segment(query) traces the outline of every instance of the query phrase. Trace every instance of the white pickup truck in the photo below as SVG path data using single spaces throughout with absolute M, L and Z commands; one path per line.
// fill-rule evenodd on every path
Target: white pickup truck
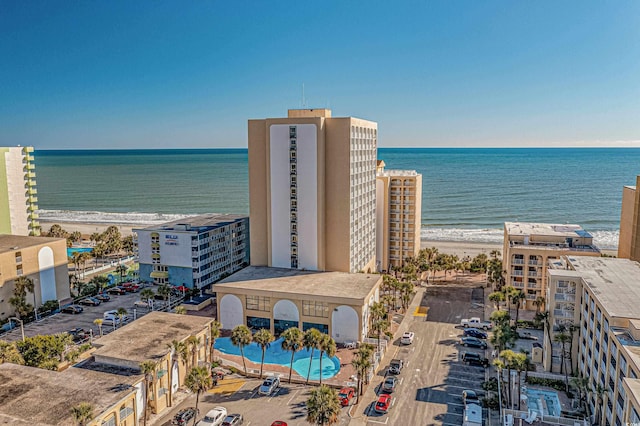
M 466 319 L 462 319 L 460 323 L 460 325 L 466 328 L 471 327 L 479 329 L 488 330 L 493 328 L 493 324 L 489 321 L 483 321 L 478 317 L 471 317 L 473 318 Z

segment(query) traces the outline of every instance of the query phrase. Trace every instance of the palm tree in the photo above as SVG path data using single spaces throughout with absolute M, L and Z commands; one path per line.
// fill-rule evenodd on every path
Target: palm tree
M 172 370 L 169 377 L 171 383 L 170 387 L 171 391 L 171 398 L 173 401 L 173 384 L 172 382 L 173 378 L 173 369 L 180 371 L 177 367 L 179 361 L 185 362 L 187 358 L 187 346 L 185 342 L 179 341 L 174 339 L 168 346 L 171 351 L 172 363 Z M 179 384 L 179 377 L 176 379 Z
M 147 302 L 147 305 L 148 309 L 151 309 L 151 301 L 152 301 L 155 294 L 155 293 L 152 289 L 148 288 L 144 288 L 140 293 L 140 296 L 142 300 Z
M 578 395 L 578 399 L 586 416 L 589 417 L 589 406 L 587 402 L 587 396 L 589 389 L 589 379 L 579 374 L 578 376 L 574 377 L 570 380 L 571 384 L 577 391 Z
M 511 372 L 515 365 L 515 357 L 516 353 L 511 350 L 506 349 L 500 352 L 499 356 L 504 363 L 504 367 L 507 368 L 508 372 L 507 376 L 509 381 L 508 390 L 508 406 L 512 407 L 512 395 L 511 376 Z
M 537 296 L 535 300 L 532 302 L 533 304 L 536 308 L 536 314 L 539 314 L 544 306 L 546 302 L 546 301 L 545 297 L 541 296 Z
M 124 277 L 127 273 L 128 269 L 127 266 L 122 263 L 115 268 L 115 272 L 119 274 L 120 278 L 120 283 L 124 281 Z
M 566 349 L 566 345 L 571 338 L 564 330 L 554 336 L 555 341 L 561 344 L 561 369 L 560 371 L 561 375 L 564 371 L 565 378 L 565 382 L 566 392 L 570 391 L 569 390 L 568 373 L 568 369 L 565 364 L 567 356 L 566 358 L 567 353 Z
M 186 376 L 185 381 L 185 386 L 192 392 L 196 393 L 196 404 L 195 408 L 197 413 L 198 411 L 199 395 L 200 397 L 201 392 L 205 391 L 212 387 L 212 380 L 211 375 L 206 367 L 193 367 Z M 196 423 L 197 415 L 194 418 L 194 426 Z
M 220 337 L 222 326 L 221 322 L 215 320 L 211 323 L 210 332 L 210 339 L 211 343 L 210 352 L 210 362 L 213 362 L 214 358 L 214 356 L 215 340 L 219 337 Z
M 567 329 L 569 336 L 569 345 L 567 353 L 567 357 L 569 362 L 570 368 L 570 373 L 573 377 L 574 373 L 573 350 L 573 345 L 574 335 L 579 329 L 578 325 L 570 324 L 567 328 Z
M 282 350 L 287 351 L 291 351 L 290 369 L 289 376 L 289 383 L 291 383 L 292 369 L 294 358 L 296 352 L 302 349 L 303 345 L 302 346 L 303 332 L 297 327 L 291 327 L 286 330 L 279 336 L 283 339 L 281 344 Z
M 165 304 L 166 305 L 170 304 L 171 289 L 169 285 L 167 284 L 161 284 L 158 288 L 156 293 L 163 297 Z
M 512 292 L 511 299 L 512 302 L 515 306 L 516 310 L 515 323 L 517 328 L 517 324 L 519 317 L 519 311 L 521 306 L 521 301 L 526 299 L 526 295 L 521 290 L 517 289 Z
M 180 315 L 186 315 L 187 311 L 185 307 L 183 306 L 178 306 L 174 309 L 174 313 Z
M 528 365 L 528 359 L 526 354 L 522 353 L 514 353 L 513 358 L 513 368 L 517 371 L 518 375 L 518 411 L 521 407 L 521 375 L 522 371 L 527 371 Z
M 22 355 L 18 349 L 15 342 L 8 342 L 0 340 L 0 364 L 6 362 L 19 365 L 24 365 L 25 363 L 24 359 Z
M 306 402 L 307 410 L 307 422 L 320 426 L 328 426 L 337 423 L 338 417 L 341 410 L 341 407 L 336 390 L 325 385 L 321 385 L 321 386 L 312 390 L 310 397 Z
M 139 364 L 141 373 L 144 375 L 145 383 L 145 405 L 144 409 L 143 414 L 144 425 L 146 426 L 149 409 L 150 396 L 153 392 L 153 390 L 156 378 L 156 370 L 158 366 L 156 362 L 150 360 L 146 360 Z
M 371 368 L 372 364 L 371 357 L 373 353 L 372 346 L 365 344 L 360 346 L 355 354 L 351 364 L 356 371 L 357 375 L 357 387 L 358 387 L 356 395 L 356 405 L 359 401 L 359 397 L 362 393 L 362 383 L 367 371 Z
M 197 357 L 199 349 L 200 342 L 200 338 L 196 336 L 192 335 L 186 339 L 186 346 L 191 354 L 191 362 L 190 367 L 197 367 Z
M 603 406 L 603 397 L 605 393 L 606 389 L 599 383 L 593 387 L 592 392 L 596 395 L 595 414 L 595 424 L 600 425 L 601 423 L 601 416 L 602 416 L 600 408 Z
M 303 339 L 303 347 L 306 349 L 311 351 L 311 353 L 306 381 L 306 384 L 308 384 L 313 359 L 314 351 L 317 347 L 322 337 L 322 333 L 318 330 L 313 327 L 305 332 Z
M 82 402 L 77 405 L 71 408 L 71 412 L 75 421 L 81 426 L 85 425 L 86 423 L 94 417 L 94 406 L 90 403 L 86 402 Z
M 502 291 L 497 291 L 490 294 L 489 293 L 488 299 L 492 302 L 493 302 L 499 312 L 500 309 L 500 304 L 505 301 L 505 295 Z
M 265 329 L 261 329 L 253 335 L 253 341 L 261 348 L 262 352 L 261 360 L 260 377 L 262 379 L 264 360 L 266 350 L 270 347 L 270 345 L 275 339 L 273 335 L 269 330 Z
M 244 325 L 237 325 L 232 331 L 230 338 L 232 344 L 239 347 L 241 354 L 245 375 L 247 374 L 245 357 L 244 356 L 244 347 L 250 344 L 252 340 L 252 336 L 250 330 Z
M 127 314 L 127 310 L 124 308 L 121 307 L 116 310 L 119 320 L 121 328 L 122 327 L 124 318 Z
M 99 333 L 102 338 L 103 335 L 103 331 L 102 327 L 103 323 L 103 319 L 99 318 L 93 321 L 93 325 L 94 323 L 99 329 Z
M 319 384 L 322 385 L 322 357 L 326 352 L 327 357 L 332 358 L 336 353 L 337 349 L 335 340 L 330 336 L 326 334 L 323 334 L 321 339 L 318 345 L 320 352 L 320 375 Z

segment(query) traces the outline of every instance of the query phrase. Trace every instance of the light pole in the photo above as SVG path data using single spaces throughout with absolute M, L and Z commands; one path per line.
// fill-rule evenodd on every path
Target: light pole
M 16 317 L 9 317 L 8 320 L 14 320 L 19 322 L 20 324 L 21 330 L 22 340 L 24 343 L 25 339 L 24 328 L 23 321 L 19 319 Z

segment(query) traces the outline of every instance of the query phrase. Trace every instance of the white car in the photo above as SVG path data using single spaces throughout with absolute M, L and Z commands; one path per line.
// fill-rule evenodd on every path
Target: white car
M 401 339 L 400 343 L 404 345 L 408 345 L 413 343 L 414 337 L 415 336 L 414 332 L 405 332 L 401 338 Z
M 203 419 L 198 422 L 196 426 L 220 426 L 223 422 L 227 415 L 227 411 L 226 408 L 220 406 L 214 408 L 207 412 Z
M 258 392 L 262 395 L 270 395 L 273 391 L 279 387 L 280 382 L 278 377 L 268 377 L 263 383 L 260 387 Z
M 149 308 L 150 306 L 150 305 L 147 301 L 141 300 L 137 300 L 139 301 L 134 302 L 134 307 Z
M 106 311 L 103 315 L 103 324 L 113 324 L 120 325 L 121 321 L 121 319 L 117 312 L 117 310 L 108 310 L 110 311 Z M 122 322 L 127 322 L 130 318 L 125 314 L 122 318 Z

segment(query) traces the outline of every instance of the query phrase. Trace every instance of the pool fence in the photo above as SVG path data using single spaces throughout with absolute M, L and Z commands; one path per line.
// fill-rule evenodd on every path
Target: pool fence
M 573 418 L 549 416 L 542 415 L 541 417 L 539 412 L 538 417 L 534 424 L 547 424 L 554 425 L 577 426 L 585 426 L 591 424 L 589 420 L 585 418 L 581 419 L 577 418 Z M 526 425 L 525 420 L 530 414 L 526 411 L 507 409 L 502 409 L 502 415 L 504 419 L 510 414 L 514 420 L 513 426 Z

